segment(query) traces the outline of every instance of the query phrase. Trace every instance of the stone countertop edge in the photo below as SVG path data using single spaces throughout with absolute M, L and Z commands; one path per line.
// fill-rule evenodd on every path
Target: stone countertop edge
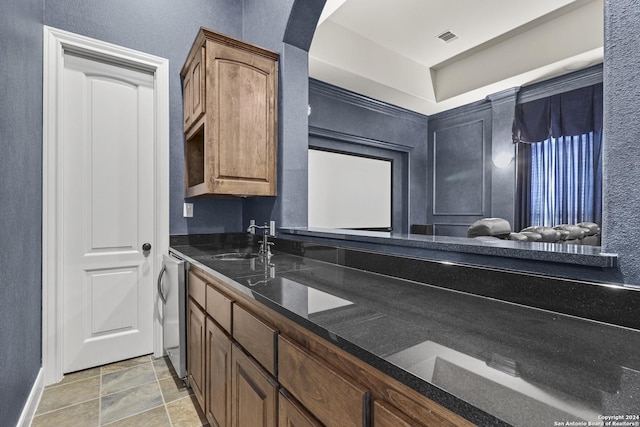
M 303 228 L 279 228 L 278 232 L 284 235 L 306 236 L 331 239 L 419 248 L 513 258 L 540 261 L 546 261 L 594 267 L 608 268 L 617 267 L 617 254 L 601 253 L 600 247 L 533 242 L 518 242 L 506 240 L 484 240 L 456 237 L 410 234 L 398 234 L 390 232 Z
M 209 267 L 180 251 L 179 247 L 171 246 L 169 250 L 189 263 L 196 266 L 218 280 L 263 304 L 292 321 L 350 354 L 437 403 L 477 425 L 489 425 L 497 427 L 508 427 L 513 426 L 451 394 L 406 370 L 393 364 L 363 348 L 311 321 L 291 311 L 225 275 Z

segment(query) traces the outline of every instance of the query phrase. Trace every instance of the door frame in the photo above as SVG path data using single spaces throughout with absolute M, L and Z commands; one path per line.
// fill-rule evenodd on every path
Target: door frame
M 61 240 L 62 224 L 62 169 L 61 165 L 62 131 L 62 100 L 58 95 L 62 93 L 64 58 L 65 51 L 150 72 L 154 75 L 154 140 L 154 176 L 155 222 L 154 239 L 156 250 L 152 252 L 152 275 L 154 279 L 158 276 L 162 263 L 162 257 L 169 245 L 169 60 L 159 57 L 54 28 L 44 25 L 43 62 L 43 147 L 42 194 L 43 198 L 42 213 L 42 360 L 45 385 L 59 382 L 63 377 L 63 317 Z M 157 290 L 153 287 L 154 320 L 153 325 L 153 351 L 157 358 L 163 354 L 160 308 Z

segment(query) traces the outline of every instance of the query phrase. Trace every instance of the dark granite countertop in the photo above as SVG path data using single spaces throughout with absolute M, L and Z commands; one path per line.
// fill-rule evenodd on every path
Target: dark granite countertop
M 219 261 L 211 256 L 217 253 L 252 250 L 245 246 L 191 245 L 172 245 L 171 250 L 231 286 L 239 290 L 460 415 L 479 425 L 551 426 L 570 421 L 602 421 L 602 416 L 640 415 L 640 331 L 499 301 L 492 299 L 364 271 L 281 252 L 276 249 L 268 264 L 261 258 Z
M 413 234 L 406 234 L 391 232 L 365 231 L 314 228 L 280 228 L 279 233 L 299 236 L 316 237 L 322 237 L 331 239 L 390 245 L 455 252 L 513 258 L 540 261 L 550 261 L 556 263 L 572 264 L 595 267 L 615 267 L 617 263 L 617 254 L 602 253 L 600 246 L 531 242 L 524 242 L 496 239 L 488 240 L 457 237 Z

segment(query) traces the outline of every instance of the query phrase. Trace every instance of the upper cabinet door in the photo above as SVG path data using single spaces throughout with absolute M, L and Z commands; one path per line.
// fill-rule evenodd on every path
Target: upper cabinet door
M 206 88 L 205 75 L 205 57 L 206 51 L 203 46 L 196 54 L 187 68 L 183 78 L 183 102 L 184 124 L 184 132 L 188 132 L 195 123 L 201 118 L 205 111 L 205 92 Z
M 248 188 L 253 188 L 252 194 L 275 194 L 275 166 L 276 82 L 274 78 L 276 71 L 276 63 L 270 59 L 242 50 L 209 42 L 211 46 L 214 93 L 212 108 L 216 109 L 213 124 L 218 134 L 218 155 L 215 159 L 213 174 L 223 192 L 234 194 L 242 194 Z

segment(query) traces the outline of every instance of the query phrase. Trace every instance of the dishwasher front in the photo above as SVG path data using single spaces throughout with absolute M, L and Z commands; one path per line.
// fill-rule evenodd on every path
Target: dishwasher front
M 185 379 L 187 374 L 186 315 L 186 279 L 188 263 L 169 251 L 169 255 L 163 255 L 163 265 L 157 281 L 158 293 L 163 305 L 162 321 L 163 327 L 163 348 L 179 378 Z

